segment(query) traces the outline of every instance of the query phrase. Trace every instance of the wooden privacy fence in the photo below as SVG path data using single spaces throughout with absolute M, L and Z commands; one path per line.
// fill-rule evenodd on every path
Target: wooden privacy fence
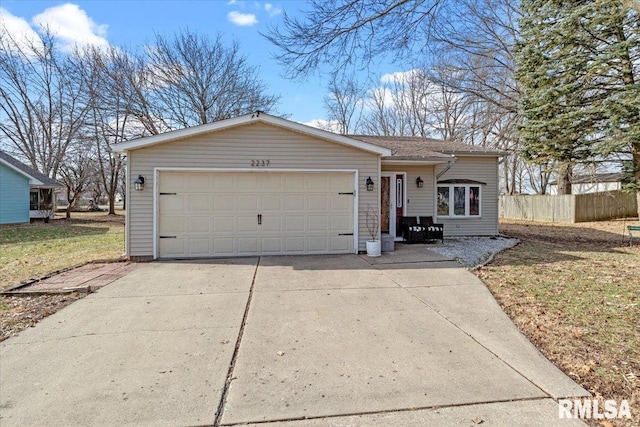
M 570 223 L 594 221 L 637 216 L 637 205 L 636 194 L 617 190 L 613 191 L 573 195 L 526 195 L 500 196 L 500 218 L 526 220 L 545 222 Z

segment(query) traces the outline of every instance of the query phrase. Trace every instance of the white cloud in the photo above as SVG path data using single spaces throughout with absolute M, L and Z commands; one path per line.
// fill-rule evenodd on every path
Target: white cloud
M 411 70 L 391 73 L 385 74 L 381 76 L 380 81 L 382 83 L 400 83 L 404 84 L 409 82 L 413 78 L 421 75 L 424 73 L 418 69 L 413 69 Z
M 107 47 L 109 44 L 105 37 L 109 26 L 96 24 L 87 14 L 85 11 L 75 4 L 66 3 L 61 5 L 48 8 L 43 12 L 33 17 L 32 22 L 41 29 L 50 29 L 64 50 L 70 50 L 77 46 L 85 46 L 90 45 L 100 47 Z
M 264 6 L 265 11 L 271 16 L 275 16 L 281 13 L 283 11 L 279 8 L 275 7 L 270 3 L 266 3 Z
M 33 30 L 28 22 L 24 19 L 13 15 L 4 8 L 0 8 L 0 37 L 10 36 L 16 44 L 16 47 L 26 52 L 30 50 L 30 46 L 41 46 L 41 40 L 38 34 Z
M 237 0 L 229 0 L 227 3 L 227 5 L 233 5 L 237 3 Z
M 228 20 L 233 23 L 240 26 L 250 26 L 254 25 L 258 23 L 258 21 L 255 14 L 246 14 L 236 11 L 232 11 L 228 13 Z
M 312 121 L 301 123 L 303 124 L 312 127 L 331 132 L 338 133 L 340 132 L 340 125 L 338 121 L 332 120 L 316 119 L 310 120 Z

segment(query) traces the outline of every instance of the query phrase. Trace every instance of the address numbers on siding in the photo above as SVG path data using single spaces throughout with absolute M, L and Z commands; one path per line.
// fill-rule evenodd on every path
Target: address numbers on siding
M 250 162 L 251 167 L 268 167 L 270 163 L 270 160 L 266 159 L 261 159 L 259 160 L 251 160 L 251 164 Z

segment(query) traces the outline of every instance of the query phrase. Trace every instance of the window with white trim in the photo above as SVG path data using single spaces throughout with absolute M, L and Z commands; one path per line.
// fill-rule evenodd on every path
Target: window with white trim
M 471 217 L 477 217 L 481 216 L 481 185 L 462 185 L 458 184 L 444 185 L 437 185 L 437 217 L 444 217 L 458 218 Z

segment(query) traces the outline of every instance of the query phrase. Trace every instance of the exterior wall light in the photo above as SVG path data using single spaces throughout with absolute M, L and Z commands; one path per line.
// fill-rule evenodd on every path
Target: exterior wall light
M 374 187 L 374 182 L 370 176 L 366 179 L 366 187 L 367 191 L 373 191 Z
M 137 191 L 142 191 L 144 188 L 144 184 L 145 180 L 143 176 L 141 175 L 139 175 L 137 179 L 134 182 L 134 189 Z
M 415 181 L 418 188 L 423 188 L 424 182 L 421 178 L 422 177 L 418 176 Z

